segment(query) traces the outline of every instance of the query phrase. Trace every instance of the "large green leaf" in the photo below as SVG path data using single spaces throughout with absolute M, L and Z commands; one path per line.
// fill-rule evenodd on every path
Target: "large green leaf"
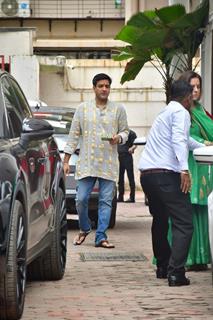
M 155 10 L 148 10 L 143 12 L 145 16 L 152 20 L 155 20 L 157 16 L 156 17 L 156 13 Z
M 151 50 L 147 50 L 146 47 L 143 51 L 141 50 L 136 50 L 138 49 L 132 46 L 127 46 L 120 49 L 115 50 L 118 52 L 120 52 L 112 58 L 116 61 L 118 61 L 127 60 L 131 58 L 133 58 L 136 60 L 144 60 L 149 61 L 147 60 L 151 59 Z
M 205 30 L 204 29 L 208 20 L 209 4 L 209 0 L 203 0 L 200 6 L 193 12 L 186 14 L 184 6 L 178 5 L 165 7 L 158 10 L 146 11 L 136 14 L 129 20 L 127 24 L 115 38 L 131 44 L 119 50 L 120 54 L 116 57 L 117 61 L 131 59 L 127 64 L 123 75 L 121 79 L 121 83 L 132 80 L 134 80 L 146 62 L 150 61 L 160 73 L 165 83 L 166 96 L 168 97 L 172 78 L 175 70 L 178 70 L 183 67 L 187 70 L 187 68 L 191 68 L 192 60 L 199 46 L 202 41 Z M 176 56 L 176 62 L 172 59 Z
M 122 48 L 119 54 L 114 56 L 113 59 L 116 61 L 121 61 L 129 59 L 134 57 L 134 53 L 133 55 L 131 48 L 129 46 L 127 47 Z
M 138 38 L 133 44 L 133 49 L 135 48 L 137 51 L 147 49 L 151 49 L 160 47 L 164 45 L 168 34 L 168 30 L 164 29 L 160 29 L 162 30 L 150 30 L 146 32 L 145 32 L 140 36 Z
M 154 17 L 156 17 L 155 13 L 153 11 L 153 15 L 154 16 L 150 17 L 144 13 L 143 12 L 139 12 L 131 17 L 129 21 L 128 20 L 127 25 L 136 27 L 140 29 L 144 29 L 155 28 L 155 25 L 153 21 Z
M 196 30 L 198 31 L 191 32 L 190 35 L 190 41 L 189 41 L 187 36 L 183 37 L 182 38 L 182 51 L 183 53 L 188 55 L 189 56 L 194 57 L 199 47 L 202 42 L 204 36 L 204 32 L 202 31 Z
M 198 8 L 194 11 L 187 14 L 186 14 L 179 19 L 171 23 L 171 27 L 174 29 L 188 29 L 188 32 L 192 31 L 190 30 L 195 30 L 199 28 L 205 27 L 208 21 L 209 6 L 209 2 L 208 0 L 204 0 Z
M 147 61 L 145 60 L 138 60 L 132 59 L 131 61 L 127 63 L 124 73 L 121 79 L 121 84 L 122 84 L 127 81 L 134 80 L 144 65 Z
M 186 14 L 186 11 L 184 6 L 180 4 L 175 4 L 177 5 L 167 6 L 169 7 L 164 7 L 158 10 L 159 9 L 155 9 L 156 14 L 162 22 L 166 25 L 170 23 L 175 21 L 181 17 Z
M 127 60 L 134 57 L 132 56 L 134 55 L 131 55 L 123 51 L 119 54 L 114 56 L 113 59 L 115 61 L 120 61 Z
M 175 49 L 168 49 L 161 47 L 163 48 L 158 48 L 154 50 L 153 51 L 154 54 L 160 59 L 162 63 L 166 65 L 171 64 L 172 60 L 175 55 L 179 53 L 179 50 Z
M 182 52 L 188 56 L 189 61 L 194 57 L 199 47 L 202 42 L 204 34 L 204 30 L 201 29 L 206 25 L 208 20 L 209 2 L 205 0 L 201 4 L 195 11 L 187 14 L 183 17 L 172 25 L 173 32 L 179 40 L 181 45 L 179 46 L 182 48 Z
M 125 42 L 132 44 L 133 42 L 137 41 L 138 37 L 140 33 L 138 29 L 132 26 L 126 25 L 121 30 L 115 37 L 115 39 L 124 41 Z
M 138 61 L 143 60 L 143 61 L 147 61 L 151 60 L 152 52 L 154 51 L 146 49 L 145 49 L 142 51 L 143 50 L 137 51 L 136 48 L 132 48 L 132 53 L 134 57 L 134 60 Z

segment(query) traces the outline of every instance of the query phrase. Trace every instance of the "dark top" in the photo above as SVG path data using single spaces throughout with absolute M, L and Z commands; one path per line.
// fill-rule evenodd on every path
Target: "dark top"
M 133 146 L 133 143 L 134 141 L 137 137 L 136 133 L 132 130 L 130 130 L 129 133 L 127 142 L 124 144 L 118 145 L 118 153 L 121 154 L 125 153 L 129 154 L 128 149 Z

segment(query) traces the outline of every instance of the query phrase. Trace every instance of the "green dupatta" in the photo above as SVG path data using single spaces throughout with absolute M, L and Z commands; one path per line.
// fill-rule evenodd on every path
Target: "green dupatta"
M 213 168 L 208 165 L 200 165 L 195 162 L 192 152 L 190 152 L 189 157 L 189 169 L 191 173 L 192 179 L 192 186 L 190 195 L 191 197 L 191 202 L 194 204 L 207 205 L 207 198 L 213 187 Z M 208 141 L 213 142 L 213 121 L 205 112 L 204 108 L 197 102 L 195 107 L 191 113 L 191 121 L 190 136 L 199 142 L 204 143 L 204 141 Z
M 195 139 L 198 138 L 212 142 L 213 142 L 213 121 L 206 113 L 204 109 L 201 104 L 197 102 L 195 108 L 192 110 L 191 114 L 192 122 L 192 126 L 193 128 L 193 123 L 198 125 L 200 130 L 200 134 L 197 138 L 195 134 Z M 192 131 L 192 138 L 193 136 L 193 129 Z

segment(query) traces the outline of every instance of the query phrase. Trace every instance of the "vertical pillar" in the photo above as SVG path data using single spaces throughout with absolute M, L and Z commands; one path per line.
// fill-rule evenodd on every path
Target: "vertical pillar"
M 145 2 L 147 1 L 143 0 L 139 0 L 139 11 L 142 12 L 146 10 L 146 3 Z
M 213 112 L 213 97 L 212 93 L 213 87 L 213 79 L 212 75 L 213 67 L 213 25 L 211 21 L 207 27 L 207 29 L 204 41 L 202 44 L 201 49 L 202 47 L 201 56 L 201 65 L 202 87 L 202 102 L 206 109 L 211 113 Z
M 139 10 L 139 3 L 138 1 L 140 0 L 126 0 L 125 3 L 125 23 L 129 20 L 132 15 L 136 14 Z

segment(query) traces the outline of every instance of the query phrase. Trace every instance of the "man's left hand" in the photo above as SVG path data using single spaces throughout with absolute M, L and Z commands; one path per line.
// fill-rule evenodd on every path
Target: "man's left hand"
M 180 187 L 182 192 L 184 193 L 188 193 L 190 191 L 191 185 L 191 180 L 189 172 L 182 172 L 180 173 L 181 177 L 181 185 Z

